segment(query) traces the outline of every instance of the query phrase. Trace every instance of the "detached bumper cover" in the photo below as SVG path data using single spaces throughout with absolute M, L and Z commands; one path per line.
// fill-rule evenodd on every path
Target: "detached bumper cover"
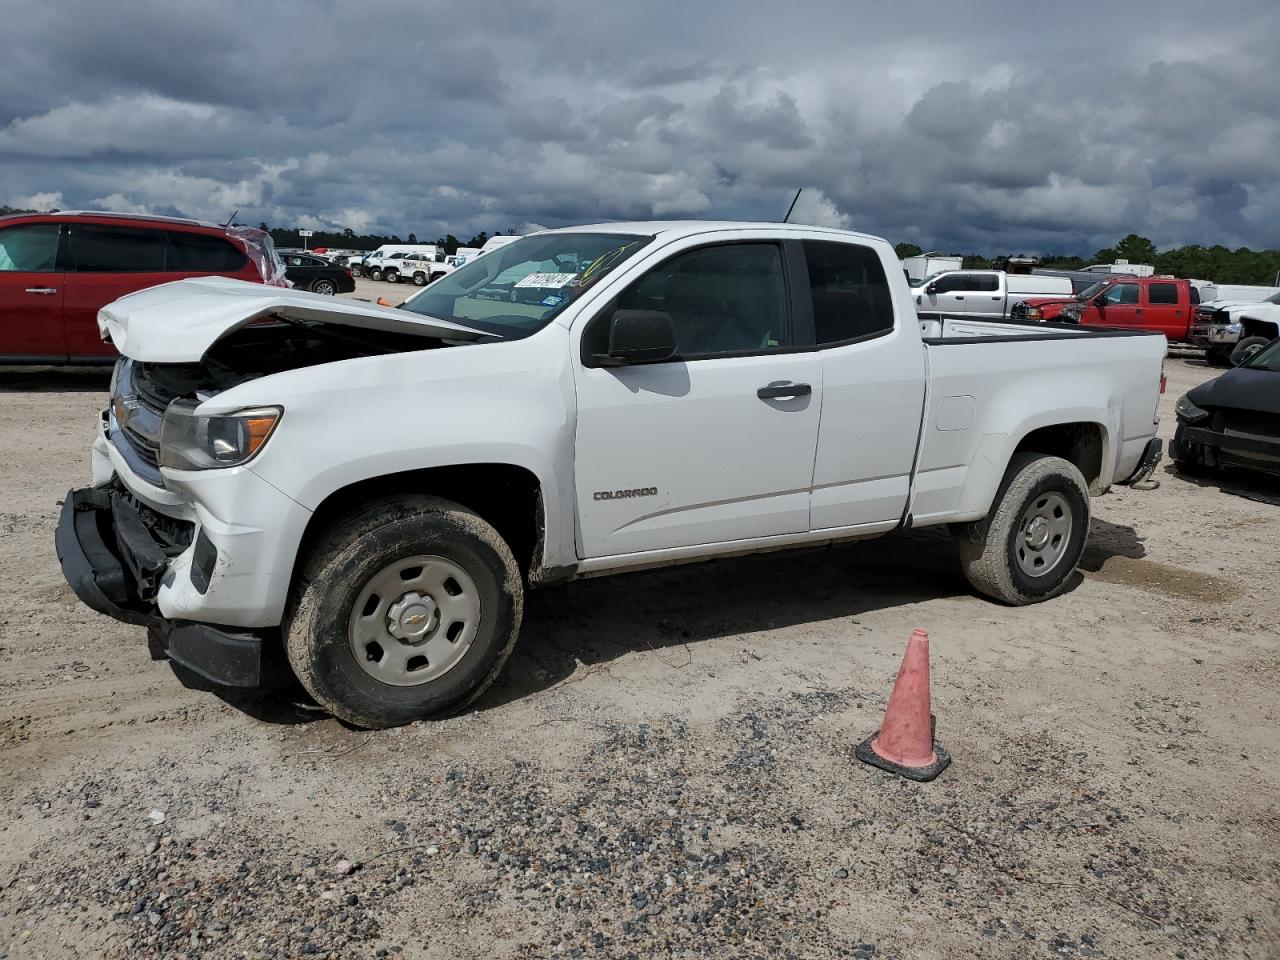
M 1121 482 L 1122 485 L 1133 485 L 1148 479 L 1153 473 L 1161 461 L 1163 453 L 1163 441 L 1158 438 L 1152 438 L 1147 444 L 1133 474 Z
M 121 621 L 148 627 L 148 644 L 154 658 L 168 658 L 212 682 L 232 686 L 258 686 L 262 678 L 262 639 L 253 633 L 229 630 L 202 623 L 168 620 L 161 616 L 153 600 L 168 564 L 169 551 L 149 533 L 143 515 L 109 486 L 69 491 L 64 502 L 55 535 L 56 552 L 66 581 L 80 600 L 93 609 Z

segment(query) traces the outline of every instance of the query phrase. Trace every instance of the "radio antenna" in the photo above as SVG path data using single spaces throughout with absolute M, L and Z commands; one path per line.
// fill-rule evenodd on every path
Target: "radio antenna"
M 233 222 L 235 217 L 239 212 L 237 208 L 229 218 L 227 222 L 222 226 L 229 227 Z
M 784 218 L 783 223 L 788 223 L 791 215 L 802 192 L 802 188 L 798 189 Z

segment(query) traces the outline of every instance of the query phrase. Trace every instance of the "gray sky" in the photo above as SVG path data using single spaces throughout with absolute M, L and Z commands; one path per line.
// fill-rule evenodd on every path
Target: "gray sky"
M 319 0 L 107 2 L 0 0 L 0 204 L 146 210 L 224 220 L 237 207 L 240 222 L 436 235 L 630 218 L 781 218 L 797 186 L 807 188 L 793 220 L 843 225 L 932 248 L 1000 252 L 1090 252 L 1136 230 L 1164 246 L 1193 242 L 1280 248 L 1280 2 L 1043 3 L 664 0 L 637 2 Z

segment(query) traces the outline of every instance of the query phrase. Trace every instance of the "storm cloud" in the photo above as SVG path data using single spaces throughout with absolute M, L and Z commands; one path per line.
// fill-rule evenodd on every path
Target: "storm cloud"
M 1270 0 L 1214 6 L 1183 0 L 1125 5 L 955 4 L 822 2 L 475 3 L 373 0 L 350 2 L 24 2 L 0 0 L 0 204 L 148 211 L 253 223 L 433 236 L 631 218 L 780 218 L 798 187 L 807 188 L 792 219 L 846 226 L 931 248 L 993 252 L 1088 253 L 1134 230 L 1164 246 L 1192 243 L 1280 247 L 1280 87 L 1272 67 L 1280 38 L 1280 4 Z

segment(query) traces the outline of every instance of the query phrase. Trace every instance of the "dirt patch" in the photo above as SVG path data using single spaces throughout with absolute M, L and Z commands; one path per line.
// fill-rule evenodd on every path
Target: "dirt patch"
M 1237 591 L 1235 586 L 1225 578 L 1143 558 L 1138 559 L 1122 556 L 1114 556 L 1102 561 L 1096 570 L 1085 570 L 1084 575 L 1089 579 L 1155 592 L 1169 597 L 1216 603 L 1223 602 L 1234 596 Z

